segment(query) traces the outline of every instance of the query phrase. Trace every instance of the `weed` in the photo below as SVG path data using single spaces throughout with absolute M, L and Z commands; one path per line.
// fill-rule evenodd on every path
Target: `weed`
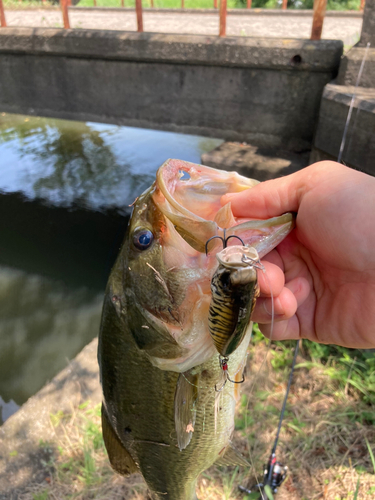
M 50 419 L 53 426 L 56 427 L 64 420 L 68 419 L 71 416 L 67 414 L 66 414 L 60 410 L 58 412 L 54 414 L 50 414 Z
M 365 438 L 365 441 L 370 455 L 373 468 L 375 475 L 375 462 L 374 455 L 367 438 Z
M 34 493 L 32 498 L 34 499 L 32 500 L 48 500 L 49 495 L 49 491 L 50 490 L 46 489 L 42 491 L 37 493 Z
M 229 475 L 225 475 L 223 479 L 223 494 L 224 492 L 223 500 L 229 500 L 233 489 L 233 485 L 235 480 L 238 473 L 239 467 L 236 467 L 233 472 L 231 476 Z

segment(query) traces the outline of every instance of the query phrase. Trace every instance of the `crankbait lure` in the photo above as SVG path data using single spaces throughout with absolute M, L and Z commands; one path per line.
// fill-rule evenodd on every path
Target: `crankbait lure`
M 234 383 L 241 383 L 245 380 L 236 381 L 231 379 L 228 372 L 228 365 L 229 357 L 238 347 L 244 338 L 248 328 L 252 312 L 255 306 L 256 300 L 259 295 L 259 289 L 257 281 L 257 270 L 262 268 L 257 251 L 252 247 L 236 245 L 224 249 L 216 255 L 219 265 L 211 281 L 211 289 L 212 297 L 209 310 L 208 322 L 210 335 L 219 354 L 219 361 L 224 377 L 224 383 L 220 389 L 215 387 L 216 391 L 221 391 L 228 380 Z

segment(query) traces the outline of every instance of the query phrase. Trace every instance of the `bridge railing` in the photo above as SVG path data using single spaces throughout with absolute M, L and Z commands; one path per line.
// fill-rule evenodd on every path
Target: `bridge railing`
M 321 37 L 326 10 L 327 0 L 314 0 L 312 29 L 310 38 L 313 40 L 319 40 Z M 221 37 L 226 37 L 227 13 L 227 0 L 220 0 L 218 36 Z M 59 0 L 62 13 L 63 25 L 65 29 L 70 29 L 69 12 L 69 7 L 72 3 L 72 0 Z M 143 17 L 142 0 L 135 0 L 135 9 L 137 24 L 137 32 L 143 32 Z M 7 26 L 4 8 L 4 4 L 3 0 L 0 0 L 0 27 L 5 27 Z M 252 0 L 246 0 L 246 7 L 251 10 Z M 282 0 L 282 11 L 287 8 L 287 0 Z M 213 0 L 213 5 L 214 9 L 218 9 L 218 0 Z M 365 0 L 361 0 L 360 6 L 360 10 L 363 11 L 365 3 Z M 185 5 L 185 0 L 181 0 L 181 8 L 183 9 Z M 150 0 L 151 7 L 154 7 L 154 0 Z M 93 6 L 97 6 L 97 0 L 93 0 Z M 121 6 L 124 7 L 124 0 L 118 0 L 121 2 Z M 43 4 L 46 0 L 42 0 Z
M 6 27 L 6 22 L 4 10 L 3 2 L 4 1 L 0 0 L 0 27 Z

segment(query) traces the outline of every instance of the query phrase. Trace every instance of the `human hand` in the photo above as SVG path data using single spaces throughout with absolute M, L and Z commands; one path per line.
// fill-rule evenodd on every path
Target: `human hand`
M 292 175 L 261 183 L 255 187 L 237 194 L 228 194 L 223 197 L 223 204 L 231 200 L 233 214 L 237 216 L 264 219 L 290 212 L 297 212 L 296 227 L 289 236 L 262 260 L 269 279 L 258 273 L 261 292 L 252 319 L 258 322 L 261 330 L 268 337 L 271 333 L 271 284 L 274 301 L 275 321 L 272 334 L 274 340 L 306 338 L 318 342 L 360 348 L 375 348 L 375 178 L 333 162 L 323 161 L 312 165 Z

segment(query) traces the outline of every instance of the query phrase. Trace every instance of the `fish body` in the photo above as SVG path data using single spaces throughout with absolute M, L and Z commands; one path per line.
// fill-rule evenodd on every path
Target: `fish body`
M 258 182 L 240 176 L 233 172 L 225 172 L 177 160 L 168 160 L 158 171 L 156 181 L 135 203 L 127 234 L 109 279 L 104 300 L 98 355 L 103 393 L 102 423 L 104 439 L 113 468 L 122 474 L 141 473 L 149 487 L 153 500 L 194 500 L 196 480 L 200 473 L 215 463 L 245 465 L 247 461 L 232 448 L 230 439 L 233 432 L 235 403 L 239 395 L 239 386 L 228 382 L 218 397 L 215 386 L 223 375 L 217 350 L 210 334 L 208 320 L 211 301 L 211 281 L 217 267 L 217 244 L 216 239 L 206 257 L 205 245 L 209 238 L 225 233 L 240 236 L 246 245 L 256 245 L 261 256 L 275 246 L 294 227 L 291 214 L 269 221 L 251 221 L 235 219 L 228 205 L 221 208 L 220 199 L 223 194 L 250 188 Z M 229 376 L 235 381 L 241 380 L 251 333 L 250 312 L 241 324 L 241 331 L 230 354 Z

